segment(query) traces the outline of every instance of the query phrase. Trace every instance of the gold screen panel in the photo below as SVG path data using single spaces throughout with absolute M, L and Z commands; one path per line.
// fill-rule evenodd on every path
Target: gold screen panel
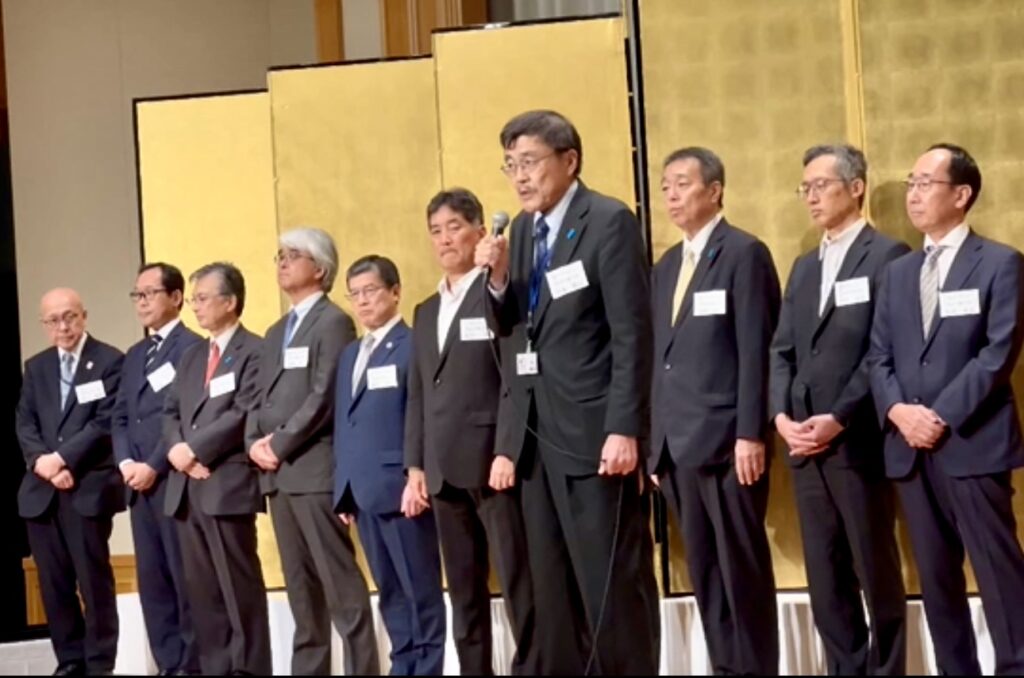
M 441 187 L 433 67 L 430 59 L 409 60 L 275 71 L 270 74 L 278 222 L 282 230 L 304 225 L 322 227 L 337 240 L 342 270 L 331 298 L 351 312 L 345 293 L 344 270 L 359 257 L 372 253 L 388 256 L 398 265 L 403 284 L 402 313 L 410 323 L 414 306 L 434 291 L 440 274 L 430 245 L 425 215 L 428 202 Z
M 616 197 L 632 207 L 635 203 L 623 20 L 615 18 L 564 22 L 489 30 L 472 30 L 435 34 L 434 41 L 442 166 L 445 186 L 464 186 L 478 195 L 489 215 L 500 209 L 513 215 L 519 211 L 517 197 L 499 168 L 504 156 L 498 138 L 503 125 L 514 115 L 532 109 L 553 109 L 567 116 L 575 124 L 582 138 L 583 151 L 582 178 L 591 188 Z
M 186 277 L 200 266 L 218 260 L 230 261 L 239 267 L 246 279 L 247 300 L 242 320 L 250 330 L 262 335 L 270 324 L 280 318 L 281 308 L 273 262 L 277 235 L 274 207 L 269 101 L 267 93 L 139 102 L 136 107 L 144 252 L 147 261 L 166 261 L 179 267 Z M 259 551 L 268 587 L 282 587 L 279 558 L 268 516 L 258 517 Z M 185 323 L 202 334 L 188 308 L 181 316 Z

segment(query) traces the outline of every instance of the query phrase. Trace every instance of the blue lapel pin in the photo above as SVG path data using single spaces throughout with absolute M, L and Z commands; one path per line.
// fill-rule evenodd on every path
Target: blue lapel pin
M 576 235 L 576 231 L 573 227 L 568 231 L 567 236 L 567 240 L 570 241 L 574 239 Z
M 389 341 L 385 344 L 385 348 L 388 350 L 392 349 L 393 345 L 394 344 L 390 341 Z
M 715 248 L 711 248 L 708 252 L 707 257 L 709 260 L 713 260 L 717 251 Z
M 230 356 L 226 356 L 224 361 L 226 366 L 231 364 L 233 360 L 233 356 L 228 355 Z

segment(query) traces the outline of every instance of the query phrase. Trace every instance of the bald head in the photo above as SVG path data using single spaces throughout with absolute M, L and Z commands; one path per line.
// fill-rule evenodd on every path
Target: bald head
M 41 320 L 52 344 L 68 351 L 74 351 L 85 331 L 87 314 L 80 296 L 75 290 L 68 288 L 56 288 L 43 295 L 40 306 Z

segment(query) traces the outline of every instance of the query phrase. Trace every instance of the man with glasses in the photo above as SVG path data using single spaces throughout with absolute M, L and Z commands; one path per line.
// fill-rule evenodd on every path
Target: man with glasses
M 27 468 L 18 493 L 19 514 L 25 519 L 32 554 L 39 571 L 40 586 L 52 644 L 58 663 L 55 675 L 110 675 L 114 669 L 118 638 L 118 620 L 113 572 L 110 563 L 109 542 L 114 514 L 125 509 L 124 492 L 115 466 L 110 434 L 111 418 L 121 374 L 123 353 L 86 333 L 87 313 L 76 291 L 60 287 L 46 293 L 41 300 L 41 320 L 52 346 L 26 361 L 22 391 L 16 413 L 16 431 Z
M 354 547 L 347 527 L 341 524 L 333 510 L 334 462 L 332 445 L 336 367 L 342 350 L 356 337 L 352 319 L 326 296 L 333 288 L 338 269 L 338 256 L 334 240 L 321 229 L 301 228 L 281 233 L 276 259 L 278 284 L 291 303 L 290 311 L 267 330 L 259 363 L 259 397 L 246 422 L 246 444 L 250 460 L 262 471 L 260 479 L 263 492 L 267 494 L 289 600 L 296 626 L 293 640 L 292 671 L 293 675 L 330 675 L 332 618 L 344 644 L 345 675 L 379 674 L 380 668 L 367 584 L 356 563 Z
M 228 262 L 205 265 L 191 275 L 192 290 L 191 305 L 199 326 L 211 337 L 186 349 L 165 403 L 164 433 L 170 464 L 175 468 L 167 482 L 165 512 L 177 520 L 186 580 L 186 589 L 196 635 L 201 672 L 206 675 L 253 674 L 269 676 L 272 672 L 266 592 L 257 550 L 256 513 L 265 511 L 257 470 L 250 462 L 243 439 L 247 413 L 257 402 L 260 339 L 239 324 L 247 296 L 242 272 Z
M 162 435 L 162 419 L 164 403 L 184 352 L 201 341 L 201 337 L 182 324 L 179 317 L 184 301 L 184 279 L 178 268 L 166 263 L 151 263 L 140 267 L 130 299 L 134 302 L 136 315 L 149 334 L 129 349 L 125 359 L 113 417 L 112 430 L 114 453 L 125 484 L 131 519 L 140 600 L 151 650 L 161 675 L 197 673 L 199 669 L 195 635 L 186 594 L 177 529 L 174 520 L 164 515 L 165 482 L 171 469 Z
M 903 675 L 906 670 L 906 602 L 895 532 L 894 492 L 884 473 L 883 438 L 873 411 L 867 357 L 877 284 L 887 263 L 909 251 L 907 246 L 876 231 L 862 216 L 868 167 L 862 151 L 847 145 L 814 146 L 803 155 L 803 178 L 797 192 L 822 236 L 820 245 L 796 259 L 783 298 L 780 319 L 771 347 L 770 408 L 776 428 L 790 449 L 786 458 L 792 470 L 814 621 L 825 647 L 829 675 Z M 865 620 L 864 601 L 871 621 Z
M 653 674 L 657 672 L 660 622 L 649 522 L 649 497 L 642 474 L 649 428 L 651 333 L 648 268 L 641 229 L 634 215 L 623 203 L 588 189 L 580 179 L 584 148 L 573 123 L 554 111 L 529 111 L 513 118 L 500 132 L 504 170 L 523 208 L 512 224 L 509 238 L 488 236 L 478 245 L 475 264 L 490 267 L 490 284 L 510 395 L 500 405 L 498 453 L 514 460 L 521 489 L 529 559 L 537 612 L 538 672 L 546 674 Z
M 1024 343 L 1024 261 L 1019 251 L 976 234 L 965 220 L 979 195 L 983 181 L 977 164 L 966 150 L 951 144 L 936 144 L 918 158 L 907 180 L 906 209 L 915 228 L 924 236 L 924 250 L 908 254 L 892 263 L 884 273 L 875 313 L 870 361 L 872 385 L 877 412 L 886 434 L 885 449 L 886 472 L 896 481 L 920 577 L 923 601 L 940 674 L 981 675 L 963 570 L 965 551 L 974 570 L 994 648 L 996 675 L 1024 674 L 1024 562 L 1013 511 L 1012 471 L 1024 464 L 1024 445 L 1011 377 Z
M 379 595 L 379 609 L 391 641 L 390 675 L 440 675 L 443 669 L 446 632 L 446 610 L 443 598 L 437 529 L 432 516 L 422 514 L 409 518 L 401 513 L 404 486 L 403 443 L 412 334 L 398 310 L 401 288 L 398 270 L 390 259 L 370 254 L 354 262 L 347 271 L 348 297 L 365 332 L 361 340 L 346 347 L 339 361 L 336 382 L 334 503 L 339 519 L 346 525 L 355 521 Z

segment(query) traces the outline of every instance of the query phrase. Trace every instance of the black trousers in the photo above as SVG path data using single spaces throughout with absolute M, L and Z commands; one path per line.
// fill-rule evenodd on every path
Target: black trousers
M 279 549 L 289 602 L 296 626 L 293 642 L 292 675 L 330 675 L 332 619 L 344 644 L 345 675 L 376 675 L 381 672 L 367 583 L 356 563 L 354 548 L 349 532 L 334 512 L 331 494 L 292 495 L 278 492 L 270 499 L 270 510 Z
M 839 465 L 836 457 L 813 457 L 801 466 L 792 468 L 811 604 L 816 626 L 825 648 L 829 675 L 904 675 L 906 671 L 906 599 L 895 533 L 894 492 L 882 469 L 869 466 L 851 467 Z M 870 614 L 870 622 L 865 620 L 862 592 Z
M 519 465 L 524 523 L 536 605 L 537 673 L 547 675 L 582 675 L 589 669 L 592 675 L 657 675 L 660 643 L 659 601 L 653 567 L 653 541 L 649 525 L 650 495 L 642 489 L 640 470 L 629 476 L 570 476 L 562 474 L 545 461 L 546 450 L 525 450 Z
M 702 620 L 712 666 L 716 674 L 747 674 L 778 675 L 779 657 L 776 591 L 771 556 L 764 523 L 769 495 L 768 471 L 754 486 L 740 486 L 733 465 L 700 469 L 676 467 L 670 463 L 659 471 L 662 491 L 679 524 L 685 549 L 688 568 Z
M 250 674 L 271 675 L 272 668 L 266 591 L 257 550 L 256 514 L 212 517 L 202 512 L 190 494 L 184 516 L 177 518 L 187 593 L 197 638 L 201 672 L 207 675 Z
M 140 600 L 150 647 L 159 669 L 166 671 L 184 670 L 197 673 L 199 669 L 198 651 L 188 603 L 176 521 L 164 514 L 163 480 L 159 480 L 153 492 L 137 495 L 130 512 Z
M 921 583 L 922 595 L 939 671 L 944 674 L 980 675 L 975 637 L 971 621 L 963 566 L 966 552 L 974 570 L 995 652 L 996 673 L 1000 675 L 1024 675 L 1024 554 L 1018 541 L 1012 503 L 1011 472 L 963 478 L 949 476 L 940 467 L 933 454 L 921 452 L 912 474 L 896 482 L 906 517 Z
M 119 627 L 113 571 L 110 564 L 109 541 L 112 529 L 112 516 L 84 517 L 72 506 L 72 493 L 58 491 L 48 510 L 40 518 L 26 520 L 30 548 L 38 569 L 41 592 L 52 644 L 59 666 L 82 663 L 90 674 L 113 671 L 116 657 Z
M 506 612 L 517 648 L 512 664 L 512 675 L 531 675 L 537 672 L 536 662 L 534 593 L 527 558 L 526 538 L 517 487 L 501 493 L 488 488 L 476 489 L 457 488 L 447 484 L 432 499 L 432 507 L 438 528 L 453 617 L 453 634 L 462 675 L 493 675 L 492 656 L 493 647 L 490 593 L 488 582 L 492 555 L 505 600 Z

